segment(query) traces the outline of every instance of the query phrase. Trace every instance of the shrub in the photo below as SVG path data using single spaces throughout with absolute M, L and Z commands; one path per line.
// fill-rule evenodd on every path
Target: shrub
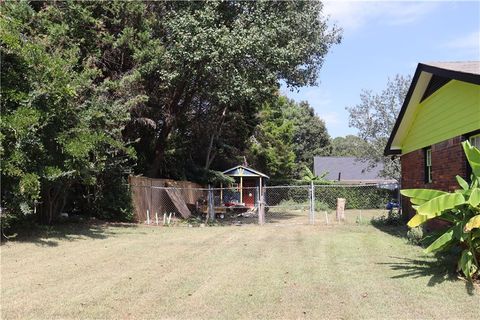
M 327 212 L 331 211 L 331 209 L 328 204 L 324 202 L 319 200 L 315 200 L 315 211 L 327 211 Z
M 384 208 L 389 200 L 396 198 L 396 191 L 387 189 L 380 188 L 375 185 L 347 186 L 335 185 L 337 186 L 316 186 L 315 191 L 315 198 L 327 204 L 331 208 L 335 208 L 336 204 L 337 198 L 346 198 L 346 209 L 377 209 Z
M 419 226 L 418 227 L 412 228 L 408 230 L 407 234 L 407 238 L 410 243 L 415 245 L 419 245 L 422 243 L 423 235 L 423 228 Z
M 298 201 L 291 199 L 284 199 L 286 200 L 281 200 L 277 205 L 277 206 L 292 207 L 307 207 L 309 206 L 309 202 L 307 201 Z

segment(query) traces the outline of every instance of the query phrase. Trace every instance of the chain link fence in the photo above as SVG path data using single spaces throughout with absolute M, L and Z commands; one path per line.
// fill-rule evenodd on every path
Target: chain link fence
M 148 224 L 169 225 L 177 223 L 205 223 L 246 224 L 326 224 L 336 221 L 337 217 L 336 213 L 338 199 L 345 199 L 345 220 L 354 222 L 359 219 L 369 220 L 373 214 L 387 213 L 387 208 L 398 207 L 398 185 L 394 184 L 383 185 L 379 184 L 371 185 L 313 185 L 275 186 L 240 188 L 189 188 L 167 187 L 140 184 L 131 186 L 136 221 Z
M 354 222 L 361 223 L 370 221 L 372 218 L 387 214 L 393 208 L 400 209 L 399 197 L 399 184 L 388 184 L 343 185 L 319 185 L 314 187 L 314 204 L 316 215 L 316 222 L 320 224 L 325 223 L 327 224 L 338 220 L 337 213 L 337 203 L 338 199 L 345 199 L 345 203 L 344 207 L 345 211 L 344 218 L 347 222 Z
M 312 216 L 313 214 L 311 206 L 312 194 L 312 190 L 311 186 L 305 185 L 300 186 L 272 186 L 264 187 L 263 189 L 265 208 L 265 223 L 290 224 L 305 224 L 312 223 Z

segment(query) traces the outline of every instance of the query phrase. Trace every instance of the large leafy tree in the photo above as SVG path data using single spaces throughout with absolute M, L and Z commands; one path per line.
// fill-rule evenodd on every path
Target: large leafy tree
M 258 115 L 259 123 L 255 129 L 254 134 L 250 140 L 250 154 L 249 158 L 253 161 L 254 166 L 267 174 L 272 178 L 277 179 L 284 179 L 293 177 L 295 166 L 295 156 L 293 143 L 294 131 L 294 122 L 286 117 L 285 112 L 289 102 L 287 98 L 283 97 L 279 97 L 277 101 L 265 104 L 262 108 Z
M 279 80 L 284 80 L 291 88 L 314 84 L 319 69 L 330 46 L 340 41 L 339 30 L 328 28 L 321 14 L 322 5 L 319 1 L 291 2 L 247 2 L 225 1 L 199 2 L 72 2 L 30 2 L 2 3 L 1 27 L 2 73 L 2 185 L 2 206 L 8 206 L 10 212 L 31 212 L 35 202 L 41 202 L 41 211 L 50 220 L 66 206 L 81 210 L 104 212 L 104 207 L 118 202 L 118 192 L 114 186 L 125 185 L 121 181 L 130 170 L 155 176 L 197 179 L 211 168 L 218 168 L 240 156 L 256 126 L 258 109 L 276 95 Z M 132 147 L 136 149 L 137 163 L 131 161 L 135 158 Z M 126 207 L 122 204 L 111 211 Z M 68 190 L 76 196 L 69 197 Z
M 358 136 L 362 139 L 367 142 L 361 157 L 368 162 L 369 166 L 373 167 L 380 162 L 384 163 L 383 177 L 400 179 L 400 165 L 398 160 L 390 157 L 384 157 L 383 152 L 388 139 L 395 123 L 396 119 L 404 100 L 411 81 L 411 77 L 405 77 L 397 74 L 394 78 L 388 80 L 386 88 L 379 93 L 375 93 L 369 90 L 364 90 L 360 96 L 361 102 L 353 107 L 347 107 L 349 114 L 349 125 L 354 128 L 358 129 Z
M 313 157 L 327 153 L 330 139 L 323 120 L 318 117 L 310 106 L 305 102 L 298 103 L 283 96 L 279 96 L 263 106 L 257 117 L 258 124 L 255 128 L 249 147 L 251 152 L 250 158 L 257 167 L 263 170 L 275 179 L 300 179 L 304 177 L 305 169 L 313 168 Z
M 331 140 L 331 143 L 329 151 L 331 156 L 349 157 L 353 157 L 360 158 L 364 156 L 364 150 L 368 149 L 368 143 L 360 137 L 353 135 L 348 135 L 344 137 L 337 137 Z
M 299 103 L 295 103 L 294 101 L 288 101 L 288 108 L 285 110 L 287 118 L 292 121 L 294 126 L 293 135 L 293 150 L 295 154 L 296 161 L 295 174 L 295 178 L 303 178 L 305 167 L 313 171 L 313 163 L 314 157 L 328 154 L 328 147 L 330 144 L 330 138 L 323 120 L 315 114 L 314 110 L 307 102 L 303 101 Z
M 249 136 L 255 126 L 249 124 L 263 103 L 275 96 L 279 80 L 284 80 L 292 88 L 314 84 L 325 56 L 330 46 L 340 41 L 339 29 L 329 29 L 321 14 L 322 4 L 318 1 L 275 2 L 265 1 L 248 2 L 226 1 L 205 2 L 67 3 L 48 4 L 52 21 L 66 20 L 71 26 L 66 33 L 82 43 L 82 57 L 88 58 L 93 55 L 95 64 L 106 78 L 128 76 L 130 88 L 126 92 L 134 98 L 129 103 L 132 119 L 124 132 L 126 139 L 134 140 L 139 160 L 137 172 L 155 176 L 178 178 L 188 177 L 188 169 L 194 166 L 208 170 L 236 150 L 242 149 L 242 142 L 237 137 Z M 232 124 L 243 129 L 240 136 L 230 134 Z M 189 144 L 193 135 L 196 143 Z M 198 127 L 199 120 L 204 124 Z
M 201 117 L 209 119 L 198 138 L 206 140 L 204 152 L 204 166 L 208 168 L 217 154 L 225 150 L 223 140 L 228 119 L 236 118 L 231 113 L 255 114 L 261 105 L 276 94 L 279 80 L 284 80 L 291 88 L 314 84 L 329 47 L 340 40 L 338 30 L 328 28 L 321 14 L 322 5 L 319 1 L 277 2 L 264 1 L 248 2 L 227 1 L 223 2 L 208 2 L 169 2 L 164 4 L 148 3 L 148 10 L 157 16 L 150 25 L 154 39 L 135 54 L 145 67 L 140 69 L 148 97 L 144 111 L 152 121 L 154 128 L 147 139 L 153 141 L 151 150 L 146 150 L 148 161 L 151 165 L 148 171 L 150 176 L 169 175 L 169 165 L 177 156 L 179 136 L 178 128 Z
M 122 195 L 122 178 L 130 169 L 129 160 L 134 158 L 133 150 L 126 146 L 122 138 L 122 129 L 129 119 L 127 88 L 129 87 L 128 78 L 118 79 L 102 77 L 102 70 L 95 64 L 101 53 L 93 47 L 79 45 L 79 34 L 71 35 L 76 16 L 86 20 L 84 9 L 73 2 L 66 6 L 75 12 L 71 17 L 68 12 L 53 6 L 37 11 L 26 3 L 3 3 L 0 27 L 2 78 L 2 120 L 0 129 L 2 149 L 2 205 L 9 216 L 18 217 L 37 211 L 45 222 L 50 222 L 69 204 L 69 191 L 78 190 L 79 203 L 89 203 L 100 211 L 107 208 L 101 204 L 109 189 L 116 192 L 117 200 Z M 82 50 L 94 50 L 88 57 L 84 57 Z M 74 30 L 82 35 L 84 29 L 79 27 Z M 70 25 L 64 21 L 65 17 L 70 17 Z M 128 207 L 128 199 L 121 206 Z

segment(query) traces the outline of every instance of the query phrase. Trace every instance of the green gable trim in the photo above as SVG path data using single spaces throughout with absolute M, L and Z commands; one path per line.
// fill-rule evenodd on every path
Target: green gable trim
M 473 84 L 455 80 L 452 80 L 433 93 L 429 97 L 419 104 L 412 124 L 409 131 L 402 144 L 402 155 L 446 140 L 461 135 L 480 129 L 480 86 Z

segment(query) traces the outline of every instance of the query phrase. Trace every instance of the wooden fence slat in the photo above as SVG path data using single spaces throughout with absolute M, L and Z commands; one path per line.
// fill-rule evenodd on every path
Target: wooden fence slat
M 166 192 L 175 207 L 182 216 L 182 217 L 186 219 L 190 217 L 191 213 L 187 206 L 185 201 L 181 195 L 176 192 L 176 190 L 172 189 L 165 189 Z
M 148 209 L 151 215 L 155 212 L 163 214 L 174 208 L 181 216 L 185 218 L 191 215 L 189 207 L 194 208 L 197 200 L 203 196 L 204 192 L 200 191 L 201 185 L 188 181 L 178 181 L 167 179 L 155 179 L 138 176 L 130 176 L 129 181 L 131 189 L 132 203 L 134 211 L 134 217 L 135 221 L 143 223 L 147 220 L 146 210 Z M 175 192 L 167 193 L 166 189 L 156 188 L 159 187 L 169 187 L 178 188 Z

